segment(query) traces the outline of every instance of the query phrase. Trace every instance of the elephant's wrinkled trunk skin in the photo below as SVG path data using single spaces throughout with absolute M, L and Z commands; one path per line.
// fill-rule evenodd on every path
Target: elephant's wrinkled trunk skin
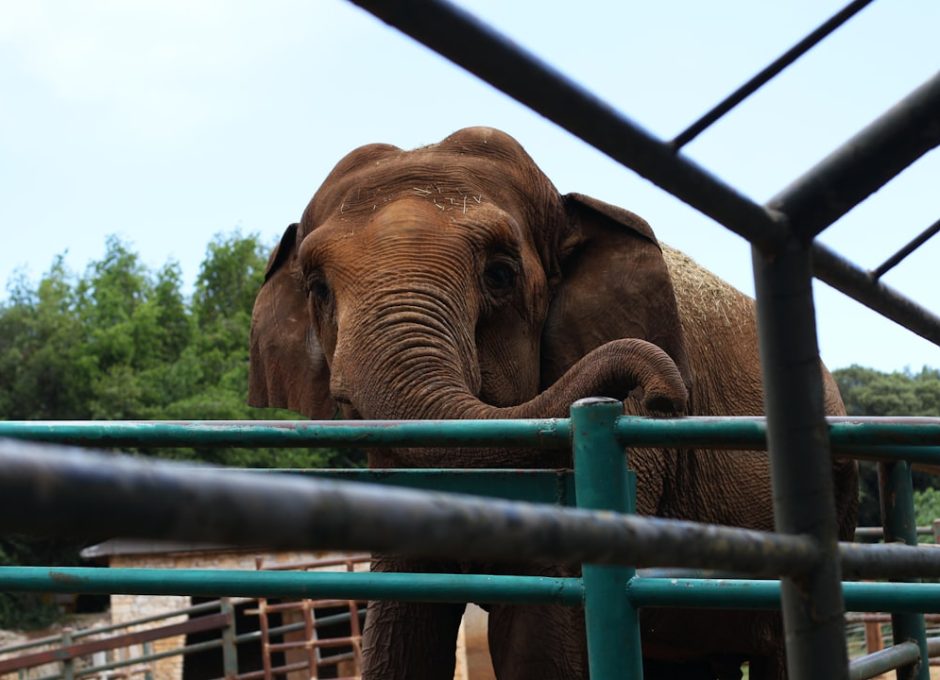
M 512 419 L 566 417 L 571 404 L 578 399 L 590 396 L 607 396 L 623 400 L 636 388 L 642 389 L 644 406 L 650 411 L 667 414 L 681 412 L 686 405 L 687 393 L 681 374 L 672 359 L 659 347 L 641 339 L 623 339 L 610 342 L 590 352 L 565 373 L 555 384 L 526 402 L 514 406 L 498 407 L 483 402 L 478 398 L 479 376 L 464 358 L 469 355 L 475 359 L 469 338 L 455 338 L 445 331 L 438 316 L 425 325 L 413 317 L 392 332 L 386 333 L 380 347 L 375 342 L 367 351 L 360 345 L 354 361 L 364 370 L 357 371 L 364 383 L 350 390 L 350 400 L 363 418 L 372 419 Z M 420 466 L 437 464 L 447 457 L 447 466 L 460 466 L 453 453 L 424 449 L 401 449 L 392 454 L 376 454 L 371 458 L 374 466 Z M 524 466 L 548 462 L 544 452 L 488 451 L 474 449 L 472 453 L 463 450 L 458 459 L 472 460 L 474 466 Z

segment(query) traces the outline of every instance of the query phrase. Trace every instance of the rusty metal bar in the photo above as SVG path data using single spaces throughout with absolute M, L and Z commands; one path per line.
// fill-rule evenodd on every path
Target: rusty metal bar
M 679 150 L 769 81 L 865 7 L 873 0 L 854 0 L 740 87 L 672 140 L 670 144 L 675 150 Z
M 21 442 L 0 441 L 0 531 L 92 538 L 117 535 L 141 538 L 165 538 L 278 548 L 324 548 L 394 552 L 418 556 L 519 561 L 543 559 L 643 566 L 682 566 L 726 569 L 761 574 L 801 573 L 814 566 L 819 555 L 815 542 L 810 538 L 668 520 L 511 502 L 279 475 L 236 472 L 221 474 L 215 469 Z
M 786 214 L 790 229 L 799 238 L 807 242 L 894 177 L 928 151 L 940 144 L 940 72 L 930 79 L 796 180 L 769 201 L 766 208 Z
M 0 660 L 0 675 L 23 668 L 28 668 L 58 661 L 64 661 L 97 652 L 190 633 L 221 629 L 229 624 L 228 616 L 217 614 L 194 619 L 181 623 L 114 636 L 98 640 L 68 645 L 56 649 Z
M 805 680 L 848 677 L 848 659 L 843 618 L 844 610 L 828 429 L 823 406 L 823 389 L 813 301 L 810 250 L 792 239 L 786 248 L 769 256 L 752 246 L 752 258 L 756 291 L 759 347 L 763 378 L 775 526 L 779 533 L 813 536 L 823 555 L 811 572 L 782 579 L 781 590 L 789 677 Z
M 931 225 L 902 248 L 890 257 L 883 263 L 871 272 L 872 279 L 876 280 L 880 278 L 923 244 L 933 236 L 940 232 L 940 220 L 938 220 Z

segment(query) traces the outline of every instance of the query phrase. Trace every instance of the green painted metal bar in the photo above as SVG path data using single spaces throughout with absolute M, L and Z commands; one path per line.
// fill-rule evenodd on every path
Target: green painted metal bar
M 88 568 L 0 567 L 0 592 L 27 591 L 39 592 L 168 595 L 185 594 L 203 596 L 311 598 L 315 599 L 394 600 L 428 602 L 493 602 L 559 604 L 576 605 L 581 603 L 583 595 L 581 580 L 530 576 L 462 574 L 419 574 L 397 573 L 253 571 L 231 570 Z
M 104 447 L 149 446 L 316 447 L 323 446 L 521 446 L 541 448 L 565 448 L 570 444 L 569 419 L 516 420 L 396 421 L 16 421 L 0 422 L 0 436 L 76 445 Z
M 642 680 L 643 670 L 638 612 L 625 595 L 626 584 L 636 574 L 633 567 L 591 564 L 582 564 L 582 575 L 585 599 L 585 613 L 590 679 L 595 680 L 613 680 L 624 677 Z M 618 417 L 622 414 L 623 406 L 619 400 L 594 398 L 577 401 L 571 408 L 576 489 L 580 507 L 593 510 L 608 510 L 616 512 L 632 512 L 634 508 L 624 458 L 624 449 L 617 440 L 615 428 Z
M 634 577 L 628 585 L 627 592 L 632 603 L 638 607 L 668 607 L 725 608 L 771 610 L 780 609 L 780 582 L 775 580 L 670 578 Z M 940 584 L 920 583 L 844 582 L 843 591 L 847 611 L 864 612 L 913 612 L 940 613 Z
M 885 543 L 900 542 L 916 546 L 918 542 L 910 463 L 905 462 L 879 463 L 878 473 L 881 511 Z M 897 669 L 897 680 L 930 680 L 928 651 L 927 647 L 925 621 L 922 614 L 897 612 L 892 614 L 892 626 L 894 645 L 905 642 L 914 643 L 919 651 L 920 663 L 906 665 Z
M 568 447 L 570 439 L 570 421 L 566 419 L 542 420 L 366 421 L 0 421 L 0 437 L 78 445 L 110 447 L 185 446 L 293 447 L 304 446 L 464 446 L 505 445 L 544 448 Z M 676 419 L 653 419 L 623 415 L 617 422 L 618 437 L 623 445 L 644 446 L 668 445 L 721 447 L 759 450 L 766 448 L 766 426 L 762 417 L 692 417 Z M 827 419 L 833 448 L 838 451 L 860 449 L 875 454 L 875 446 L 940 446 L 940 418 L 855 418 L 833 417 Z
M 556 604 L 577 606 L 583 603 L 584 593 L 582 579 L 470 574 L 461 575 L 352 572 L 293 572 L 229 570 L 93 568 L 83 567 L 0 567 L 0 592 L 22 591 L 72 593 L 255 597 L 366 599 L 398 599 L 427 602 L 510 602 L 522 604 Z M 672 607 L 762 609 L 780 609 L 780 586 L 778 580 L 673 578 L 635 577 L 624 587 L 634 607 Z M 940 583 L 920 583 L 846 582 L 843 586 L 847 610 L 858 612 L 915 612 L 940 613 Z
M 849 667 L 849 680 L 867 680 L 896 669 L 898 679 L 909 677 L 914 673 L 919 673 L 918 669 L 924 668 L 929 679 L 929 665 L 916 663 L 921 659 L 921 648 L 914 642 L 903 642 L 851 661 Z
M 468 494 L 476 496 L 567 506 L 576 506 L 574 476 L 570 470 L 494 469 L 310 469 L 306 470 L 286 469 L 253 469 L 252 472 L 279 472 L 326 479 L 367 483 L 423 490 Z

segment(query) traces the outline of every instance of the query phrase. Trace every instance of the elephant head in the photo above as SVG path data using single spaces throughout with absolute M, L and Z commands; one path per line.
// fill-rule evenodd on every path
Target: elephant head
M 407 152 L 390 145 L 367 145 L 350 153 L 338 163 L 310 202 L 299 224 L 290 225 L 272 256 L 253 311 L 249 404 L 289 408 L 315 419 L 331 418 L 339 409 L 345 416 L 371 419 L 560 417 L 577 398 L 594 395 L 633 398 L 650 412 L 680 412 L 685 406 L 690 374 L 670 276 L 659 245 L 648 224 L 634 214 L 579 194 L 561 195 L 514 138 L 489 128 L 468 128 L 436 144 Z

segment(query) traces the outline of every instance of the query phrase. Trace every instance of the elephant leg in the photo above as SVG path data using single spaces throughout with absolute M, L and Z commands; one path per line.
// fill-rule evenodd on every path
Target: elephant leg
M 785 650 L 781 647 L 776 653 L 766 656 L 755 657 L 751 658 L 749 665 L 749 678 L 752 680 L 785 680 L 787 676 L 786 667 Z
M 418 678 L 430 680 L 452 680 L 454 676 L 457 634 L 465 604 L 439 604 L 384 601 L 371 601 L 368 606 L 362 643 L 363 665 L 362 680 L 404 680 Z M 382 557 L 373 559 L 372 571 L 393 572 L 428 573 L 457 570 L 457 566 Z
M 497 680 L 576 680 L 588 678 L 583 608 L 548 605 L 500 605 L 489 605 L 489 647 Z

